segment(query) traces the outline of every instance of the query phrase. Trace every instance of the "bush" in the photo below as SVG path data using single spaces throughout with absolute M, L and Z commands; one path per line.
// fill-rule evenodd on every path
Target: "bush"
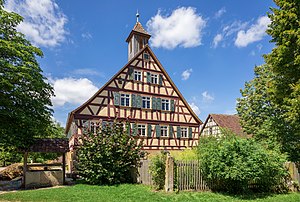
M 136 139 L 128 134 L 128 132 L 123 128 L 123 124 L 115 122 L 111 125 L 107 124 L 102 130 L 99 130 L 95 133 L 86 133 L 81 136 L 81 145 L 77 151 L 78 162 L 77 169 L 79 176 L 85 181 L 90 184 L 99 185 L 109 185 L 132 182 L 132 171 L 137 168 L 142 153 L 141 150 L 142 142 L 138 143 Z
M 154 182 L 154 187 L 156 190 L 160 190 L 164 188 L 165 182 L 165 175 L 166 163 L 167 153 L 163 151 L 160 151 L 162 152 L 158 155 L 155 155 L 155 156 L 151 158 L 151 163 L 149 169 L 152 176 L 153 184 Z
M 221 137 L 204 137 L 199 140 L 198 153 L 200 161 L 200 168 L 207 182 L 212 185 L 211 188 L 216 191 L 224 191 L 232 193 L 247 192 L 254 189 L 257 191 L 264 192 L 274 191 L 279 189 L 282 190 L 283 179 L 287 176 L 287 171 L 284 166 L 284 162 L 286 161 L 286 156 L 280 153 L 279 149 L 273 148 L 272 150 L 268 149 L 259 143 L 251 139 L 242 138 L 225 131 Z

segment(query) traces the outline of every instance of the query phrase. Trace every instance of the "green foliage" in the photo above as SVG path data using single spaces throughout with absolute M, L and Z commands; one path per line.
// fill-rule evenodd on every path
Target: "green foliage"
M 21 162 L 22 158 L 22 154 L 16 151 L 14 147 L 0 147 L 0 167 L 2 166 L 6 166 L 16 162 Z
M 192 148 L 193 149 L 187 148 L 182 151 L 171 151 L 170 153 L 172 157 L 176 160 L 198 160 L 197 151 L 196 149 Z
M 268 142 L 272 144 L 279 144 L 282 152 L 287 152 L 289 161 L 300 162 L 300 109 L 300 50 L 300 4 L 299 0 L 274 0 L 278 7 L 276 8 L 271 8 L 272 12 L 269 16 L 271 23 L 267 32 L 272 38 L 271 42 L 275 42 L 275 47 L 272 52 L 264 56 L 266 64 L 255 68 L 255 75 L 254 79 L 246 83 L 244 90 L 241 91 L 243 97 L 238 100 L 237 110 L 241 120 L 241 124 L 248 134 L 252 134 L 256 139 L 264 142 Z
M 51 122 L 51 118 L 52 110 L 50 109 L 51 103 L 50 99 L 53 94 L 53 90 L 50 84 L 46 82 L 46 78 L 42 75 L 42 71 L 35 57 L 44 55 L 41 50 L 31 45 L 29 41 L 25 39 L 24 35 L 16 30 L 17 25 L 24 19 L 16 13 L 9 12 L 3 9 L 3 1 L 0 2 L 0 90 L 0 133 L 1 145 L 20 147 L 26 147 L 32 143 L 32 139 L 36 137 L 42 137 L 46 135 L 45 131 Z
M 88 133 L 84 134 L 80 137 L 80 141 L 82 141 L 82 145 L 77 150 L 78 165 L 77 167 L 78 173 L 87 183 L 97 185 L 108 185 L 132 182 L 131 172 L 137 169 L 138 163 L 142 154 L 141 150 L 142 142 L 138 142 L 138 140 L 133 137 L 128 135 L 127 131 L 123 128 L 123 124 L 115 121 L 112 125 L 108 124 L 103 128 L 95 133 Z
M 244 192 L 248 192 L 251 187 L 250 185 L 254 183 L 256 187 L 256 191 L 260 191 L 264 192 L 273 191 L 281 187 L 284 178 L 287 174 L 284 164 L 286 157 L 279 152 L 275 147 L 271 150 L 251 139 L 242 138 L 228 132 L 219 137 L 204 137 L 199 140 L 198 153 L 200 161 L 200 166 L 205 178 L 207 182 L 211 183 L 213 190 L 222 191 L 226 191 L 231 193 Z
M 166 163 L 167 153 L 163 151 L 161 151 L 161 153 L 151 158 L 151 163 L 149 169 L 151 176 L 152 174 L 152 179 L 154 184 L 154 188 L 157 190 L 160 190 L 164 188 L 165 182 L 165 177 L 166 173 L 165 171 L 166 167 Z

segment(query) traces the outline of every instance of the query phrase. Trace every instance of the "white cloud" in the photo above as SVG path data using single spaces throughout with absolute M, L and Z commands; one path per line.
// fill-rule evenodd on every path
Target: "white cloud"
M 216 12 L 214 17 L 216 18 L 220 18 L 222 15 L 226 13 L 226 11 L 225 7 L 222 7 L 221 9 Z
M 213 42 L 213 46 L 215 49 L 218 45 L 220 41 L 221 42 L 223 38 L 224 37 L 220 34 L 218 34 L 214 37 Z
M 190 76 L 192 72 L 192 69 L 188 69 L 186 70 L 181 74 L 182 78 L 182 80 L 186 80 L 189 79 Z
M 91 34 L 88 32 L 84 33 L 81 34 L 82 38 L 89 40 L 93 38 L 92 34 Z
M 74 104 L 81 104 L 87 101 L 98 89 L 91 81 L 86 78 L 82 78 L 78 79 L 70 78 L 55 79 L 49 78 L 50 83 L 52 84 L 54 89 L 55 97 L 52 97 L 52 102 L 55 108 L 56 107 L 62 106 L 67 103 Z
M 190 106 L 196 115 L 200 115 L 201 112 L 198 106 L 193 102 L 188 104 L 190 105 Z
M 65 29 L 65 25 L 67 21 L 67 18 L 55 2 L 55 0 L 7 0 L 5 5 L 5 9 L 18 13 L 24 17 L 24 21 L 19 24 L 17 28 L 19 31 L 26 35 L 26 36 L 34 45 L 48 47 L 53 47 L 58 45 L 65 40 L 65 35 L 68 33 Z
M 206 91 L 205 90 L 202 94 L 202 98 L 204 102 L 210 102 L 214 100 L 214 97 L 211 95 Z
M 202 31 L 206 24 L 206 22 L 203 17 L 196 13 L 196 9 L 191 7 L 181 7 L 173 11 L 172 14 L 168 16 L 163 16 L 160 11 L 153 17 L 147 22 L 148 31 L 152 34 L 151 42 L 153 47 L 160 47 L 169 49 L 173 49 L 179 46 L 186 48 L 195 47 L 201 45 Z
M 271 21 L 270 20 L 267 16 L 261 16 L 263 17 L 259 17 L 256 23 L 251 26 L 248 30 L 240 30 L 237 35 L 237 37 L 235 41 L 235 45 L 238 47 L 245 47 L 249 45 L 251 43 L 262 40 L 262 38 L 266 35 L 266 30 Z

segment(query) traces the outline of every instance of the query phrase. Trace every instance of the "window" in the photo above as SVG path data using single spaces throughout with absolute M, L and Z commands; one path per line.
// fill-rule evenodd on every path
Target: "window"
M 213 134 L 213 130 L 211 126 L 209 129 L 209 134 L 212 135 Z
M 170 100 L 164 99 L 162 99 L 162 110 L 170 110 Z
M 144 53 L 144 58 L 145 60 L 149 60 L 149 54 L 148 53 Z M 145 44 L 146 44 L 146 43 L 145 42 Z
M 138 125 L 138 135 L 142 136 L 146 136 L 146 126 L 144 125 Z
M 130 95 L 128 94 L 121 94 L 121 106 L 131 106 L 129 105 L 130 101 Z
M 168 126 L 162 126 L 160 127 L 161 131 L 161 137 L 168 137 Z
M 142 108 L 150 109 L 150 97 L 142 97 Z
M 151 83 L 154 84 L 158 84 L 158 75 L 156 74 L 151 74 Z
M 138 81 L 142 81 L 142 75 L 141 71 L 136 71 L 135 69 L 134 74 L 134 80 Z
M 186 127 L 182 127 L 181 130 L 181 137 L 185 138 L 189 137 L 188 136 L 187 128 Z

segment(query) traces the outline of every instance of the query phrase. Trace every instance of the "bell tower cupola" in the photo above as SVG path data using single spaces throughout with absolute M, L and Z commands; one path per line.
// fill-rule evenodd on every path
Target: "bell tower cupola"
M 139 21 L 139 13 L 137 12 L 136 16 L 137 20 L 135 25 L 133 29 L 130 33 L 126 40 L 126 41 L 128 44 L 128 61 L 134 57 L 141 49 L 143 49 L 148 42 L 151 36 L 148 32 L 144 29 Z

